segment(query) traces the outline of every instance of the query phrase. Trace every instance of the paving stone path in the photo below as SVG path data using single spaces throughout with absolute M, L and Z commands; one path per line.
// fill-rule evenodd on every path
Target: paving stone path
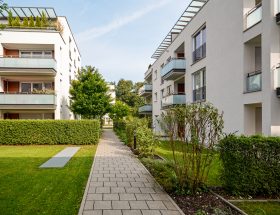
M 163 191 L 150 174 L 135 156 L 131 152 L 128 147 L 122 144 L 115 135 L 113 131 L 106 129 L 98 146 L 94 162 L 80 209 L 79 215 L 131 215 L 182 215 L 183 213 L 168 195 Z

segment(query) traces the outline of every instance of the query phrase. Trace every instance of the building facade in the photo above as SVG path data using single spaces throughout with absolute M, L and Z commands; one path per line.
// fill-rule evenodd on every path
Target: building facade
M 20 26 L 10 26 L 8 20 L 8 12 L 3 12 L 0 16 L 0 21 L 2 28 L 0 31 L 0 119 L 75 119 L 74 115 L 69 109 L 70 102 L 69 93 L 70 84 L 71 80 L 75 78 L 76 73 L 81 66 L 81 56 L 66 17 L 57 16 L 53 8 L 45 8 L 11 7 L 9 9 L 12 13 L 13 19 L 20 17 Z M 39 27 L 24 23 L 30 16 L 35 17 L 46 17 L 47 23 Z
M 224 114 L 225 127 L 224 132 L 229 133 L 236 132 L 240 134 L 250 135 L 255 134 L 274 135 L 280 135 L 280 100 L 277 95 L 277 89 L 280 84 L 280 27 L 277 23 L 278 21 L 277 15 L 280 11 L 280 0 L 236 0 L 232 1 L 226 0 L 193 0 L 155 52 L 153 57 L 155 61 L 145 74 L 145 81 L 152 86 L 150 105 L 152 105 L 149 112 L 152 114 L 155 131 L 160 132 L 158 120 L 162 111 L 174 105 L 201 102 L 210 102 Z

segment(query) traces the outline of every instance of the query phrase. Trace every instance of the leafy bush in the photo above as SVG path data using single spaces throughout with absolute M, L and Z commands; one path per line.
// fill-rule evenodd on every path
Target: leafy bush
M 151 129 L 145 126 L 142 126 L 136 129 L 137 148 L 140 157 L 153 157 L 155 153 L 155 149 L 159 141 L 158 140 Z
M 136 130 L 141 127 L 146 126 L 148 122 L 144 119 L 140 119 L 136 117 L 131 117 L 125 120 L 125 129 L 127 137 L 127 145 L 131 147 L 133 146 L 134 139 L 134 135 L 136 135 Z
M 275 194 L 279 195 L 280 187 L 280 138 L 276 137 L 267 137 L 257 136 L 247 137 L 243 136 L 239 137 L 233 135 L 229 135 L 220 142 L 221 159 L 224 169 L 222 174 L 225 187 L 230 193 L 238 195 L 268 195 Z
M 159 160 L 155 160 L 147 158 L 145 158 L 141 159 L 142 162 L 150 172 L 155 178 L 158 183 L 168 192 L 174 192 L 175 189 L 176 191 L 177 179 L 176 181 L 176 176 L 172 168 L 168 162 Z
M 100 134 L 100 124 L 98 120 L 83 120 L 79 121 L 61 120 L 0 120 L 0 145 L 29 145 L 36 144 L 40 145 L 47 144 L 69 144 L 73 145 L 94 144 L 98 143 L 99 138 Z
M 214 106 L 208 103 L 199 103 L 197 104 L 191 104 L 184 106 L 180 106 L 169 109 L 162 113 L 160 121 L 160 124 L 163 131 L 168 137 L 172 151 L 174 164 L 174 170 L 178 179 L 178 182 L 182 192 L 191 191 L 193 194 L 205 186 L 212 163 L 214 159 L 216 145 L 219 141 L 222 135 L 223 125 L 223 121 L 222 116 Z M 185 143 L 179 145 L 175 143 L 177 139 Z M 179 151 L 182 153 L 175 153 Z
M 31 27 L 31 28 L 35 27 L 34 19 L 33 16 L 30 16 L 29 21 L 29 27 Z

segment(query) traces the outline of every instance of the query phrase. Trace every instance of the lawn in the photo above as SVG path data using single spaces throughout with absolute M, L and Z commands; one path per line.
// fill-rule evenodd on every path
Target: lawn
M 209 177 L 207 183 L 210 186 L 222 186 L 221 181 L 219 178 L 222 168 L 222 164 L 220 160 L 218 155 L 216 155 L 213 161 L 211 169 L 209 173 Z M 156 149 L 156 154 L 157 154 L 168 160 L 172 161 L 173 159 L 172 150 L 169 142 L 167 141 L 161 141 L 157 148 Z M 178 145 L 182 143 L 176 141 L 177 147 L 175 148 L 179 148 Z M 178 150 L 179 155 L 180 154 L 180 150 Z
M 7 215 L 22 214 L 54 214 L 64 215 L 77 214 L 86 184 L 92 163 L 93 157 L 97 147 L 92 145 L 90 146 L 82 146 L 78 152 L 63 169 L 38 169 L 41 164 L 67 146 L 0 146 L 0 208 L 1 214 Z
M 278 202 L 243 202 L 241 203 L 234 203 L 234 205 L 235 205 L 250 215 L 279 215 L 280 213 L 280 203 Z

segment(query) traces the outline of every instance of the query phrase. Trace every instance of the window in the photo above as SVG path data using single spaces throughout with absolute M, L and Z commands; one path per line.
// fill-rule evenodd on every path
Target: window
M 165 84 L 164 83 L 164 80 L 161 76 L 161 85 Z
M 24 93 L 31 93 L 31 83 L 21 83 L 21 92 Z
M 167 88 L 167 95 L 171 95 L 171 86 L 170 84 Z
M 203 69 L 193 74 L 193 100 L 194 102 L 204 100 L 206 99 L 206 78 L 205 69 Z
M 35 51 L 33 52 L 32 53 L 32 58 L 42 58 L 43 56 L 43 52 L 41 51 Z
M 161 92 L 161 98 L 164 98 L 164 89 L 162 89 Z
M 31 52 L 21 51 L 20 54 L 21 57 L 24 58 L 31 58 Z
M 43 88 L 43 84 L 41 83 L 34 83 L 32 84 L 33 86 L 32 85 L 33 90 L 42 90 Z
M 194 48 L 193 53 L 193 62 L 195 62 L 205 57 L 206 57 L 206 27 L 203 27 L 199 32 L 194 35 L 193 40 L 193 44 Z
M 48 90 L 52 90 L 53 88 L 53 83 L 51 82 L 46 82 L 48 83 L 44 83 L 44 88 Z
M 47 58 L 52 58 L 52 51 L 45 51 L 44 53 L 44 57 Z
M 155 93 L 154 96 L 155 97 L 154 101 L 157 102 L 158 98 L 157 97 L 157 93 Z
M 52 58 L 52 51 L 20 51 L 20 57 L 23 58 Z

